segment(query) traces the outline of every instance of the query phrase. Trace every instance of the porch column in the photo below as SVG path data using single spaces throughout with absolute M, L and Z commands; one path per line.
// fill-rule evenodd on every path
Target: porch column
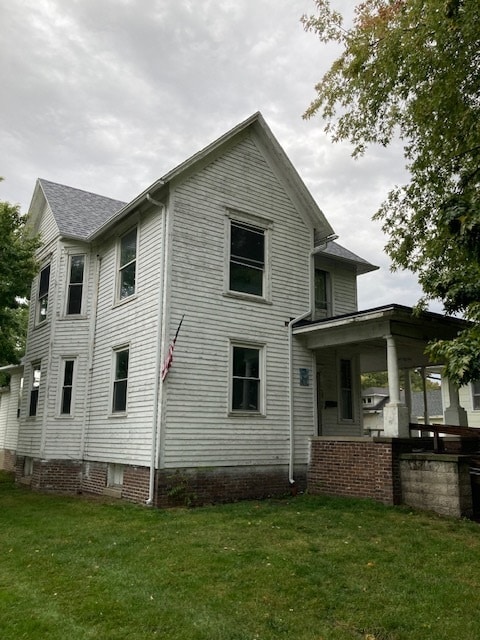
M 468 426 L 468 418 L 466 410 L 460 406 L 459 397 L 459 391 L 457 386 L 449 379 L 447 379 L 449 396 L 449 405 L 444 412 L 444 422 L 446 425 L 459 426 Z
M 384 417 L 384 435 L 388 437 L 409 437 L 409 411 L 406 405 L 400 401 L 400 391 L 398 361 L 396 344 L 393 336 L 389 335 L 385 337 L 387 350 L 387 368 L 389 391 L 389 402 L 385 405 L 383 413 Z
M 411 384 L 410 369 L 403 369 L 404 377 L 404 383 L 405 403 L 407 407 L 409 414 L 409 422 L 415 422 L 413 414 L 412 401 Z

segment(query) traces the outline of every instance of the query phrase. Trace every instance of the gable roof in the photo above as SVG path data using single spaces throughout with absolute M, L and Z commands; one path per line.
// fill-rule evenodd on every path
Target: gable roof
M 124 207 L 126 203 L 79 189 L 51 182 L 40 178 L 38 184 L 42 191 L 56 221 L 60 234 L 65 237 L 87 240 L 93 233 L 117 212 Z
M 104 233 L 143 201 L 158 192 L 169 183 L 179 180 L 218 156 L 230 145 L 249 130 L 253 132 L 256 140 L 274 171 L 281 176 L 284 185 L 287 189 L 292 200 L 302 214 L 307 215 L 313 227 L 317 229 L 324 240 L 334 235 L 333 229 L 303 182 L 295 168 L 269 128 L 260 112 L 256 112 L 195 154 L 168 172 L 103 224 L 92 234 L 91 239 Z

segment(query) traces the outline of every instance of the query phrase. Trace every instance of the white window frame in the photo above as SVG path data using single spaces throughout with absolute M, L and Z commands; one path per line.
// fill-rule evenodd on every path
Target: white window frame
M 135 225 L 129 229 L 118 238 L 117 245 L 117 256 L 116 279 L 116 294 L 115 298 L 117 303 L 122 303 L 135 297 L 137 293 L 138 275 L 138 264 L 139 242 L 139 226 Z M 135 257 L 124 264 L 121 263 L 122 242 L 131 232 L 135 232 L 136 236 L 135 253 Z M 135 274 L 134 289 L 132 293 L 123 296 L 121 295 L 122 281 L 122 273 L 126 268 L 131 266 L 133 263 L 135 267 Z
M 114 417 L 127 415 L 128 409 L 129 387 L 131 356 L 131 349 L 129 344 L 125 344 L 112 348 L 112 370 L 110 396 L 110 409 L 109 414 Z M 115 402 L 116 384 L 123 381 L 126 381 L 125 402 L 125 408 L 121 410 L 115 410 Z M 118 354 L 127 351 L 128 353 L 128 369 L 126 378 L 117 378 L 117 362 Z
M 314 306 L 314 315 L 315 319 L 327 318 L 333 316 L 332 297 L 332 274 L 326 268 L 314 266 L 314 271 L 313 294 Z M 317 307 L 316 284 L 316 275 L 318 271 L 325 274 L 326 305 L 325 309 Z
M 239 340 L 230 340 L 229 349 L 228 387 L 228 415 L 233 416 L 248 416 L 257 417 L 266 415 L 266 345 L 263 343 Z M 259 406 L 257 410 L 239 409 L 233 409 L 233 392 L 234 370 L 233 366 L 234 358 L 234 352 L 235 348 L 244 348 L 257 350 L 259 355 L 259 362 L 258 366 L 259 372 Z
M 125 465 L 116 463 L 109 463 L 107 469 L 107 487 L 118 488 L 122 487 L 124 482 L 124 477 Z
M 472 406 L 472 410 L 475 411 L 480 411 L 480 379 L 479 381 L 475 381 L 471 382 L 471 388 Z M 478 404 L 477 408 L 475 405 L 475 401 L 477 397 L 478 399 Z
M 49 297 L 49 293 L 51 281 L 51 264 L 50 262 L 43 265 L 40 270 L 38 277 L 38 284 L 36 300 L 36 320 L 35 325 L 43 325 L 47 321 L 48 315 Z M 42 274 L 47 268 L 49 272 L 48 275 L 48 285 L 46 290 L 41 294 L 41 286 Z M 45 308 L 45 316 L 42 315 L 42 309 Z
M 265 218 L 249 213 L 233 210 L 228 210 L 226 214 L 225 253 L 225 265 L 224 294 L 229 297 L 239 298 L 249 300 L 266 303 L 271 303 L 271 236 L 273 228 L 273 222 Z M 231 233 L 232 225 L 246 226 L 262 232 L 264 236 L 264 263 L 262 279 L 262 295 L 254 294 L 235 290 L 230 288 L 231 241 Z
M 61 418 L 73 418 L 74 416 L 76 389 L 76 385 L 78 364 L 78 360 L 77 356 L 62 356 L 60 360 L 58 386 L 58 397 L 57 416 Z M 62 413 L 63 405 L 63 401 L 64 389 L 69 386 L 71 387 L 70 408 L 69 413 Z M 65 371 L 67 362 L 73 362 L 72 383 L 69 385 L 65 385 Z
M 84 308 L 86 296 L 85 295 L 85 289 L 87 266 L 87 254 L 83 252 L 77 252 L 68 254 L 67 271 L 67 276 L 65 298 L 65 306 L 64 315 L 69 318 L 74 318 L 82 316 L 84 313 Z M 71 287 L 75 287 L 76 286 L 81 286 L 82 288 L 80 311 L 77 313 L 68 313 Z M 80 256 L 83 257 L 83 278 L 82 283 L 71 283 L 71 276 L 72 260 Z
M 28 400 L 28 407 L 27 416 L 32 419 L 37 417 L 38 413 L 40 394 L 40 388 L 42 376 L 42 370 L 41 361 L 36 361 L 31 363 L 31 372 L 29 393 Z M 36 398 L 35 405 L 35 410 L 32 414 L 32 394 L 35 394 Z M 34 375 L 38 370 L 38 376 Z

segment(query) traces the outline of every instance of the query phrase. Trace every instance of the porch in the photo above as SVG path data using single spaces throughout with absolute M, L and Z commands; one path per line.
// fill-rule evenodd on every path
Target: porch
M 475 455 L 479 448 L 480 430 L 468 429 L 467 412 L 460 406 L 458 389 L 447 380 L 443 380 L 448 400 L 444 413 L 443 425 L 430 425 L 426 406 L 422 425 L 413 420 L 410 383 L 410 371 L 416 369 L 425 372 L 428 367 L 441 367 L 442 363 L 429 360 L 425 353 L 426 344 L 435 339 L 452 339 L 465 325 L 464 321 L 431 313 L 416 314 L 411 308 L 392 305 L 296 326 L 293 333 L 314 352 L 316 363 L 318 435 L 311 440 L 308 485 L 309 492 L 333 495 L 370 498 L 389 504 L 403 504 L 457 517 L 471 517 L 479 514 L 477 479 L 472 472 L 476 464 Z M 366 431 L 363 421 L 360 374 L 378 371 L 388 371 L 388 401 L 383 407 L 383 419 L 376 429 Z M 400 393 L 400 371 L 403 376 L 403 389 Z

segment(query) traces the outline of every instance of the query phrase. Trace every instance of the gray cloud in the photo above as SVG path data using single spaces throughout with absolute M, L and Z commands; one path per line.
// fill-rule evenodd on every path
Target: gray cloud
M 300 15 L 314 12 L 313 0 L 71 0 L 19 0 L 3 4 L 0 79 L 3 95 L 0 124 L 0 174 L 7 178 L 0 186 L 0 198 L 20 203 L 26 211 L 37 176 L 128 201 L 164 173 L 252 113 L 260 109 L 345 245 L 383 269 L 360 279 L 360 303 L 364 308 L 394 301 L 413 305 L 420 294 L 414 278 L 408 274 L 390 274 L 380 225 L 370 219 L 392 186 L 407 179 L 400 147 L 370 150 L 364 158 L 353 162 L 347 145 L 333 145 L 323 133 L 320 119 L 305 121 L 300 117 L 314 96 L 314 86 L 335 56 L 335 48 L 322 46 L 313 34 L 303 32 Z M 351 0 L 340 0 L 335 6 L 351 10 Z

